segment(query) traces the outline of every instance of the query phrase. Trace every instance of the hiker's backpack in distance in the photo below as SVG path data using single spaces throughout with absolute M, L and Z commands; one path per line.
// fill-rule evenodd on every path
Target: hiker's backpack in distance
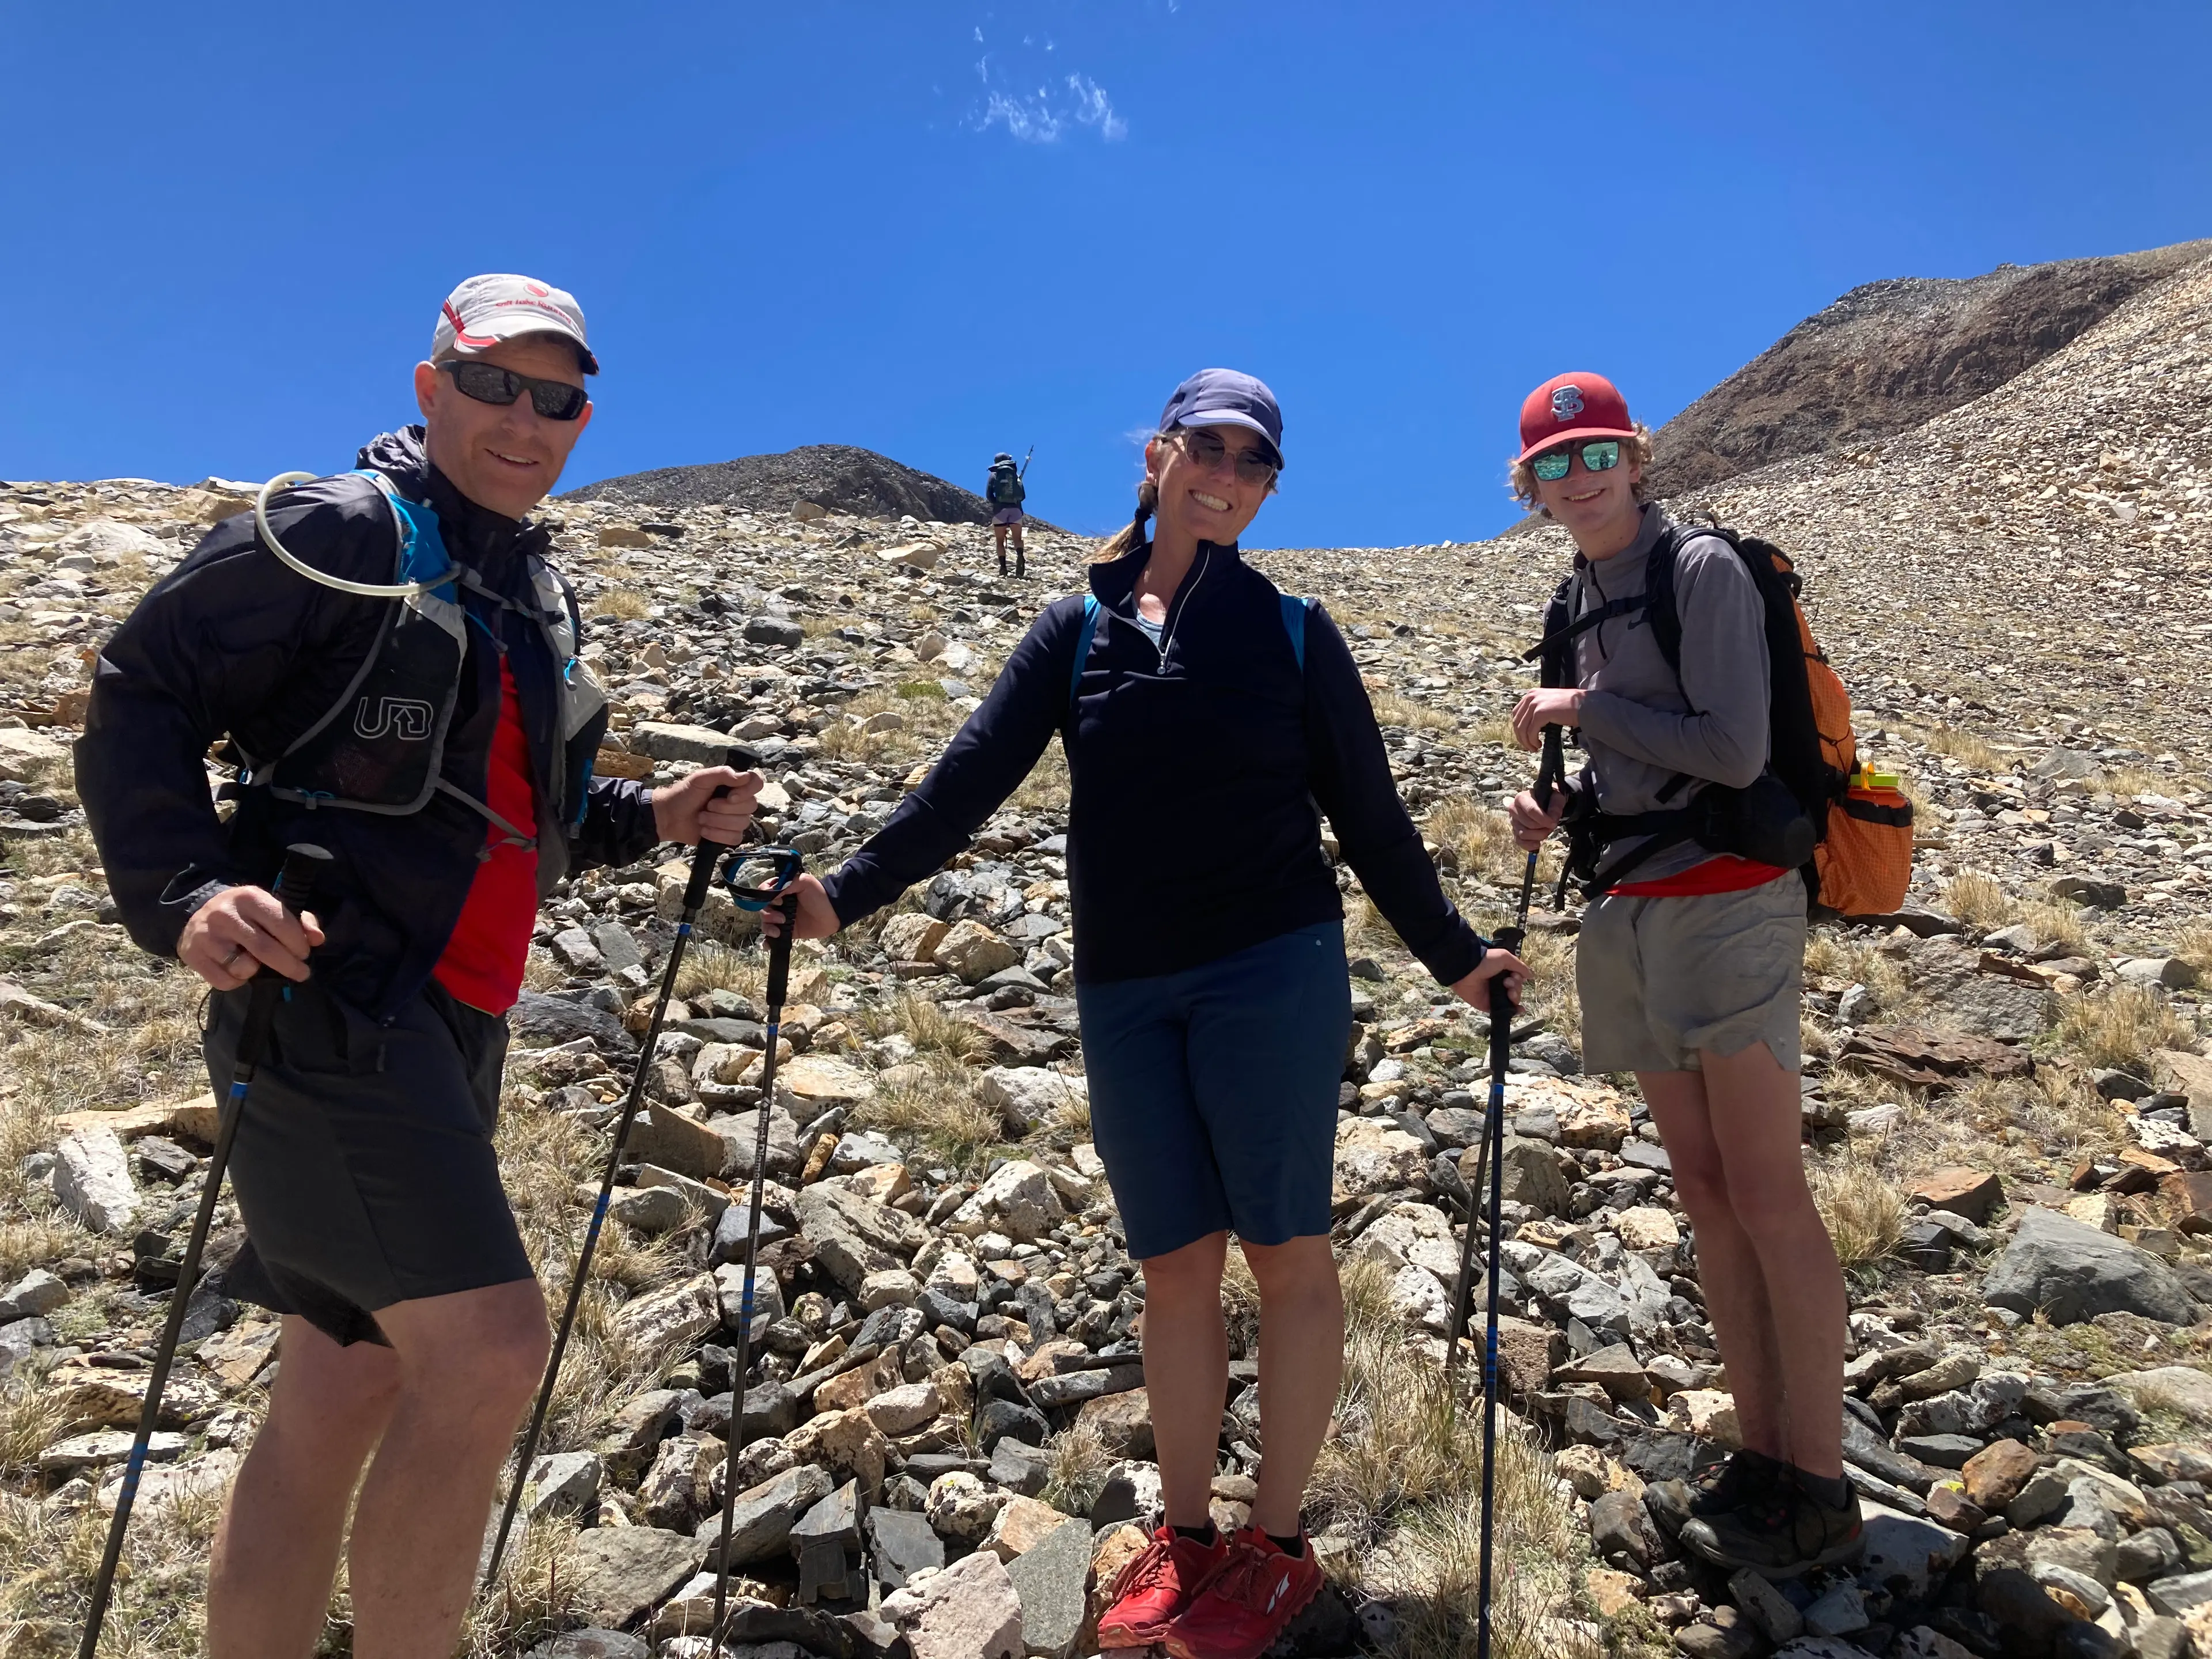
M 1019 505 L 1025 498 L 1025 488 L 1016 468 L 1012 464 L 1001 464 L 994 466 L 990 471 L 986 499 L 993 505 L 1001 507 Z
M 1680 546 L 1694 536 L 1712 536 L 1726 543 L 1745 563 L 1762 599 L 1770 665 L 1770 769 L 1790 790 L 1809 820 L 1816 838 L 1811 861 L 1804 872 L 1811 900 L 1846 915 L 1891 914 L 1903 904 L 1911 875 L 1914 809 L 1900 790 L 1859 768 L 1849 694 L 1814 636 L 1800 601 L 1802 582 L 1789 556 L 1771 544 L 1723 528 L 1671 526 L 1650 553 L 1643 594 L 1615 605 L 1646 613 L 1656 641 L 1680 681 L 1682 630 L 1674 589 Z M 1564 580 L 1547 610 L 1544 641 L 1528 655 L 1541 658 L 1543 684 L 1573 685 L 1572 638 L 1601 616 L 1570 617 L 1576 578 Z

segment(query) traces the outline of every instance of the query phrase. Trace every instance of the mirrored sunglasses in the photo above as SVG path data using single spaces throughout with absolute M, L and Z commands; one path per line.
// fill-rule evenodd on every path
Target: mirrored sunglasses
M 1535 478 L 1552 483 L 1565 478 L 1571 469 L 1572 455 L 1579 452 L 1586 469 L 1592 472 L 1608 471 L 1617 465 L 1620 458 L 1620 444 L 1616 439 L 1590 441 L 1578 447 L 1568 446 L 1540 453 L 1531 459 L 1530 466 Z
M 526 391 L 536 414 L 550 420 L 570 422 L 580 418 L 589 396 L 583 387 L 560 381 L 524 376 L 494 364 L 450 359 L 438 366 L 451 374 L 458 390 L 477 402 L 501 406 L 511 404 Z

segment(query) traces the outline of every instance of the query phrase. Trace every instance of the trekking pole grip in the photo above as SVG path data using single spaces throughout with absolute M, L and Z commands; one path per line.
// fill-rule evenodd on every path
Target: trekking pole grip
M 684 900 L 684 914 L 686 918 L 695 917 L 703 904 L 713 878 L 717 858 L 729 848 L 710 840 L 702 833 L 696 842 L 692 866 Z M 730 793 L 729 786 L 717 786 L 709 796 L 710 800 L 720 799 Z
M 772 907 L 781 915 L 783 926 L 768 943 L 768 972 L 764 999 L 770 1008 L 780 1007 L 785 1001 L 797 923 L 797 895 L 787 893 L 775 901 Z

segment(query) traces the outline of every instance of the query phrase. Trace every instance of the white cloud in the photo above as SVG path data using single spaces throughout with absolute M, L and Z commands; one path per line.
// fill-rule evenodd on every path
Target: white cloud
M 1020 82 L 1044 66 L 1024 61 L 1041 50 L 1047 58 L 1056 52 L 1058 44 L 1050 35 L 1023 35 L 1012 59 L 1004 50 L 982 53 L 972 65 L 987 94 L 982 104 L 970 106 L 963 125 L 980 132 L 1001 125 L 1018 142 L 1048 144 L 1058 142 L 1072 125 L 1095 129 L 1103 141 L 1114 142 L 1127 137 L 1127 121 L 1115 111 L 1107 90 L 1085 74 L 1040 75 L 1034 91 L 1018 90 Z M 981 45 L 984 37 L 980 23 L 972 28 L 975 41 Z
M 981 131 L 1003 123 L 1011 137 L 1025 143 L 1051 143 L 1057 141 L 1064 129 L 1063 118 L 1051 108 L 1048 90 L 1041 88 L 1033 94 L 1014 96 L 994 91 L 976 125 Z
M 1075 101 L 1073 118 L 1081 124 L 1097 127 L 1103 140 L 1113 142 L 1127 137 L 1127 123 L 1116 114 L 1104 89 L 1085 76 L 1069 75 L 1066 82 Z

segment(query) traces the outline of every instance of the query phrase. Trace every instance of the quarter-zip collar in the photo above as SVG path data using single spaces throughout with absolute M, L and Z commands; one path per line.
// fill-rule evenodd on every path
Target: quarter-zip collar
M 418 423 L 379 436 L 360 448 L 356 465 L 380 471 L 410 500 L 426 502 L 436 511 L 448 553 L 503 592 L 514 592 L 512 574 L 523 554 L 544 554 L 550 538 L 542 525 L 532 520 L 518 520 L 494 512 L 464 495 L 427 456 L 426 428 Z
M 1091 567 L 1091 588 L 1103 607 L 1135 626 L 1137 615 L 1134 597 L 1135 584 L 1152 555 L 1152 543 L 1144 543 L 1120 558 Z M 1237 544 L 1219 544 L 1200 540 L 1196 557 L 1170 599 L 1163 621 L 1158 650 L 1160 666 L 1164 668 L 1181 617 L 1200 587 L 1206 585 L 1210 573 L 1218 581 L 1223 560 L 1235 561 L 1240 557 Z

